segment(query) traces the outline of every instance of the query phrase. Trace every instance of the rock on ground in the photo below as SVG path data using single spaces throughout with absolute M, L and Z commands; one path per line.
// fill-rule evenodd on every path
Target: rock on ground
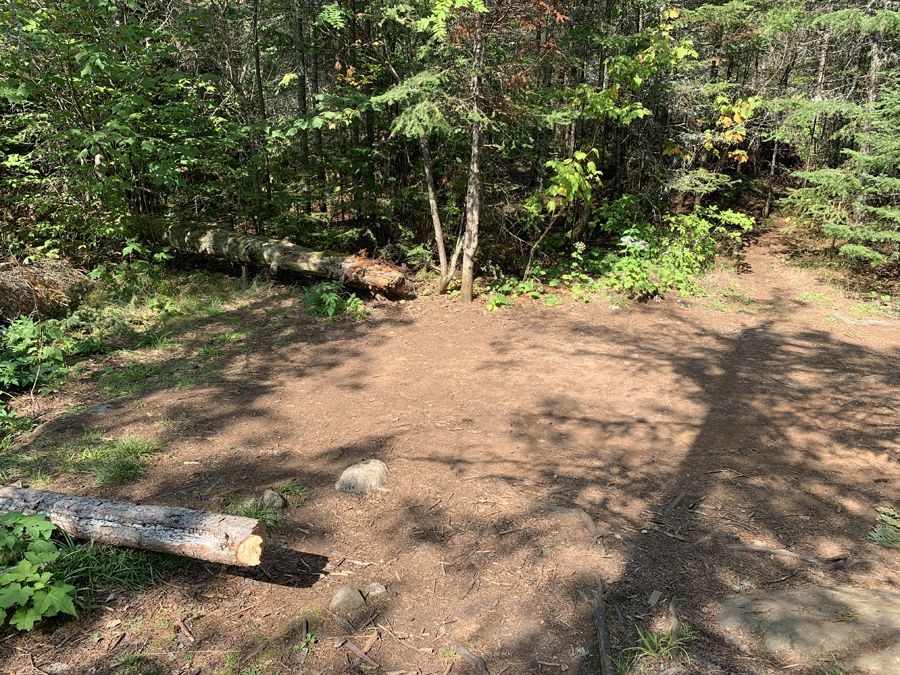
M 331 601 L 329 606 L 333 611 L 346 612 L 350 612 L 366 605 L 365 599 L 358 589 L 352 585 L 347 584 L 337 590 Z
M 381 460 L 371 459 L 360 462 L 349 467 L 342 473 L 335 485 L 337 490 L 355 493 L 366 494 L 373 489 L 382 485 L 386 482 L 389 474 L 388 468 Z
M 288 503 L 284 496 L 278 492 L 270 489 L 266 489 L 261 496 L 260 503 L 265 506 L 268 506 L 277 509 L 283 509 L 287 507 Z
M 895 675 L 900 672 L 900 592 L 848 587 L 812 587 L 748 595 L 724 601 L 718 616 L 719 624 L 727 630 L 739 631 L 748 636 L 759 638 L 769 651 L 791 651 L 801 655 L 835 655 L 843 668 L 860 668 L 879 675 Z
M 387 590 L 385 586 L 376 582 L 374 582 L 367 585 L 364 590 L 367 596 L 377 596 L 386 594 Z

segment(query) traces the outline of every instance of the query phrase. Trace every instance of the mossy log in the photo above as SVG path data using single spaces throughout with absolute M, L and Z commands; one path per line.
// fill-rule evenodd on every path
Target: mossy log
M 192 510 L 184 508 L 143 505 L 8 486 L 0 486 L 0 513 L 17 511 L 30 515 L 36 513 L 46 515 L 52 523 L 76 539 L 91 539 L 108 544 L 174 554 L 229 565 L 254 566 L 259 564 L 266 538 L 265 525 L 256 519 Z
M 267 267 L 275 271 L 284 270 L 338 280 L 352 287 L 359 288 L 394 299 L 412 296 L 415 291 L 403 272 L 395 267 L 364 257 L 342 255 L 338 253 L 305 249 L 286 240 L 279 241 L 218 228 L 171 225 L 160 223 L 152 226 L 151 233 L 154 239 L 181 251 L 207 255 L 240 263 Z

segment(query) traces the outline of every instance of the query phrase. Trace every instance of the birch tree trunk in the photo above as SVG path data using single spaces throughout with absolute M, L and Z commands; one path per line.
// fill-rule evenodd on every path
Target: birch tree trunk
M 429 199 L 429 203 L 440 267 L 440 278 L 438 288 L 439 295 L 445 293 L 450 281 L 452 273 L 449 269 L 444 239 L 438 206 L 431 158 L 427 136 L 424 131 L 420 131 L 419 140 L 423 158 L 423 162 Z
M 478 13 L 475 20 L 473 66 L 470 94 L 471 95 L 473 120 L 470 135 L 470 144 L 471 152 L 466 194 L 465 210 L 466 224 L 463 240 L 463 257 L 461 287 L 461 300 L 465 303 L 472 303 L 474 279 L 474 257 L 477 249 L 480 219 L 482 182 L 480 171 L 483 123 L 481 119 L 481 80 L 485 54 L 485 35 L 483 25 L 483 15 Z
M 150 225 L 150 234 L 154 240 L 168 245 L 180 251 L 206 255 L 241 263 L 267 267 L 274 271 L 283 270 L 338 280 L 352 287 L 359 288 L 391 298 L 401 298 L 415 295 L 413 288 L 402 271 L 389 265 L 359 256 L 345 256 L 334 252 L 309 250 L 284 240 L 278 241 L 217 228 L 178 226 L 157 222 Z

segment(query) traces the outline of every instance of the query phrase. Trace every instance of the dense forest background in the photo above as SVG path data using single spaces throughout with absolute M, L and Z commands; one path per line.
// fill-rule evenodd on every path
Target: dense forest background
M 0 231 L 10 250 L 95 261 L 152 232 L 158 222 L 205 223 L 353 253 L 359 250 L 416 269 L 440 262 L 443 292 L 459 259 L 463 299 L 471 298 L 475 274 L 549 279 L 576 264 L 583 277 L 640 295 L 686 286 L 722 245 L 776 207 L 827 240 L 836 258 L 886 278 L 897 276 L 900 237 L 900 93 L 897 49 L 900 38 L 900 2 L 838 0 L 741 0 L 685 3 L 678 9 L 647 0 L 548 1 L 466 0 L 397 1 L 225 0 L 191 2 L 147 0 L 10 0 L 0 8 L 4 30 L 0 43 Z

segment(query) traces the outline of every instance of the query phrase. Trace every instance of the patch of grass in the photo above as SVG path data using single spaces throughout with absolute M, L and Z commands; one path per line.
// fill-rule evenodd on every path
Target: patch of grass
M 733 282 L 727 291 L 725 291 L 724 296 L 744 304 L 755 304 L 755 300 L 750 296 L 748 292 L 737 283 Z
M 258 520 L 264 524 L 268 534 L 274 533 L 277 521 L 276 515 L 268 505 L 260 504 L 258 500 L 252 499 L 233 503 L 226 508 L 226 513 L 230 515 L 239 516 Z
M 198 351 L 198 356 L 202 358 L 217 358 L 223 356 L 223 350 L 219 347 L 214 346 L 210 345 L 205 345 Z
M 794 300 L 797 302 L 835 302 L 830 298 L 818 293 L 807 292 L 800 295 Z
M 153 426 L 161 428 L 168 428 L 172 427 L 176 424 L 175 420 L 169 418 L 165 418 L 160 420 L 153 422 Z
M 894 509 L 890 507 L 880 507 L 878 516 L 875 527 L 869 536 L 880 546 L 897 550 L 900 550 L 900 514 Z
M 218 334 L 215 338 L 215 341 L 221 344 L 227 344 L 234 341 L 241 339 L 243 337 L 243 333 L 240 331 L 232 331 Z
M 127 437 L 114 443 L 110 450 L 111 454 L 117 457 L 123 458 L 134 457 L 140 457 L 156 453 L 159 449 L 154 443 L 133 437 Z
M 180 378 L 176 383 L 176 386 L 180 388 L 189 388 L 197 385 L 199 382 L 198 378 L 193 377 L 189 376 L 185 376 Z
M 631 671 L 635 659 L 634 655 L 625 651 L 616 656 L 615 664 L 617 675 L 625 675 Z
M 157 374 L 157 368 L 155 364 L 143 362 L 132 362 L 117 370 L 111 367 L 107 367 L 101 381 L 104 390 L 115 396 L 123 396 L 140 391 L 143 387 L 143 382 Z
M 449 648 L 445 647 L 441 647 L 438 651 L 440 658 L 445 659 L 454 659 L 459 658 L 459 654 Z
M 31 487 L 41 487 L 50 483 L 54 477 L 50 472 L 42 468 L 35 468 L 31 473 L 29 481 Z
M 132 437 L 110 442 L 103 439 L 99 430 L 92 429 L 87 431 L 68 448 L 70 453 L 67 462 L 67 470 L 76 473 L 87 473 L 92 474 L 97 485 L 108 485 L 113 483 L 137 480 L 143 476 L 144 467 L 142 458 L 158 452 L 159 448 L 155 443 Z
M 138 459 L 131 457 L 124 457 L 105 461 L 95 466 L 92 471 L 96 485 L 108 485 L 116 483 L 134 481 L 143 477 L 144 473 L 144 468 L 142 463 Z
M 154 349 L 161 349 L 167 346 L 174 344 L 170 338 L 171 332 L 161 333 L 151 331 L 144 334 L 138 343 L 138 347 L 142 347 Z
M 294 506 L 300 506 L 305 503 L 309 496 L 310 490 L 298 484 L 292 480 L 279 486 L 276 489 L 279 493 L 288 497 Z
M 689 656 L 684 646 L 691 640 L 684 636 L 674 639 L 668 634 L 658 636 L 651 632 L 645 632 L 638 626 L 638 644 L 625 650 L 634 652 L 638 661 L 644 660 L 656 665 L 672 658 L 680 652 L 690 661 Z
M 721 301 L 717 299 L 718 300 L 714 300 L 707 305 L 707 309 L 724 312 L 728 310 L 727 305 Z
M 212 297 L 205 304 L 200 307 L 200 313 L 208 317 L 215 317 L 220 316 L 223 312 L 223 307 L 224 303 L 222 298 L 218 297 Z
M 58 544 L 61 554 L 54 564 L 54 577 L 77 588 L 79 601 L 86 606 L 92 604 L 94 596 L 114 588 L 122 588 L 134 591 L 144 590 L 160 583 L 163 577 L 184 564 L 183 559 L 171 555 L 136 549 L 122 548 L 96 542 L 76 543 L 66 535 L 64 542 Z

